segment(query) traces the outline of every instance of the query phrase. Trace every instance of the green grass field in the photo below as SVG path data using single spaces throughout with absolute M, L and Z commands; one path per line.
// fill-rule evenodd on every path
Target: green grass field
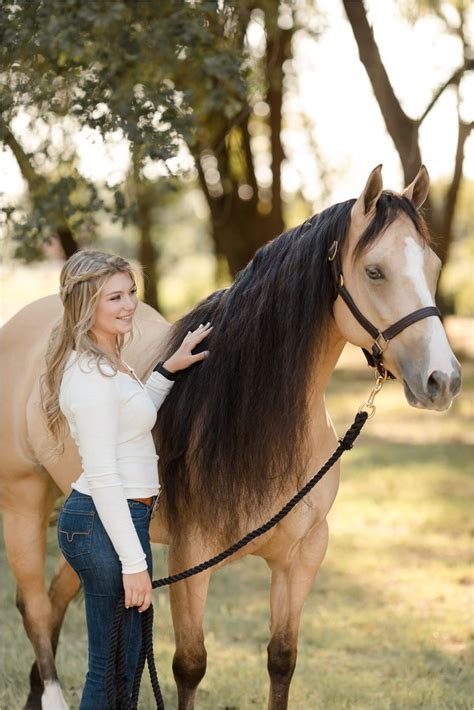
M 321 572 L 308 598 L 302 617 L 298 661 L 290 693 L 291 710 L 471 710 L 474 706 L 474 684 L 472 657 L 471 555 L 468 537 L 472 526 L 472 431 L 474 363 L 464 363 L 464 392 L 447 414 L 416 411 L 406 404 L 399 383 L 388 383 L 378 398 L 376 417 L 366 426 L 355 448 L 344 459 L 341 489 L 330 516 L 330 546 Z M 269 575 L 263 561 L 249 557 L 217 573 L 212 579 L 205 626 L 209 668 L 198 694 L 198 710 L 247 710 L 266 707 Z M 0 710 L 20 709 L 27 693 L 27 677 L 33 655 L 14 605 L 14 582 L 7 570 L 3 545 L 0 550 L 2 570 L 1 609 Z M 75 601 L 68 612 L 58 654 L 59 673 L 71 708 L 77 708 L 85 670 L 86 641 L 82 602 Z M 369 393 L 373 375 L 360 367 L 336 370 L 328 396 L 328 407 L 340 434 L 350 424 L 357 406 Z M 160 678 L 168 709 L 177 707 L 171 668 L 173 638 L 166 590 L 155 592 L 155 647 Z M 155 577 L 165 574 L 166 549 L 155 549 Z M 57 554 L 55 531 L 51 529 L 47 569 L 51 571 Z M 153 708 L 148 679 L 143 682 L 140 708 Z

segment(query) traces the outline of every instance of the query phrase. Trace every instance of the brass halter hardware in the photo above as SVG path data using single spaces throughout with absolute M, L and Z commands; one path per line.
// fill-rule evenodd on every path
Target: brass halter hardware
M 330 262 L 334 261 L 335 258 L 338 250 L 338 243 L 337 241 L 333 241 L 328 253 L 328 258 Z
M 381 374 L 375 369 L 375 384 L 367 400 L 362 403 L 359 407 L 358 413 L 367 412 L 368 416 L 368 419 L 370 419 L 375 415 L 376 409 L 374 402 L 375 397 L 379 393 L 383 386 L 387 378 L 387 370 L 384 369 L 383 374 Z

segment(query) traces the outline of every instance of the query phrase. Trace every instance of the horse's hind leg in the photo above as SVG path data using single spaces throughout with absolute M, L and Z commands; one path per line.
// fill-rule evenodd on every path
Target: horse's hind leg
M 268 656 L 268 670 L 270 678 L 270 689 L 268 710 L 286 710 L 288 706 L 288 697 L 290 684 L 296 664 L 298 635 L 300 618 L 304 602 L 322 562 L 327 548 L 328 530 L 326 520 L 314 532 L 300 541 L 296 554 L 289 561 L 284 554 L 275 559 L 265 558 L 272 571 L 271 594 L 271 639 L 267 648 Z
M 27 634 L 33 646 L 42 687 L 41 701 L 38 696 L 41 688 L 35 687 L 35 692 L 30 693 L 26 707 L 32 710 L 41 707 L 45 710 L 68 710 L 59 684 L 55 666 L 52 639 L 53 617 L 51 601 L 45 586 L 45 564 L 46 536 L 50 513 L 58 490 L 51 481 L 36 471 L 32 474 L 24 476 L 16 481 L 14 490 L 10 489 L 2 501 L 3 505 L 4 535 L 6 549 L 11 568 L 17 583 L 17 605 L 20 611 Z
M 205 673 L 207 656 L 204 644 L 203 623 L 210 573 L 204 572 L 197 576 L 177 583 L 170 587 L 170 599 L 175 638 L 176 648 L 173 660 L 173 672 L 177 686 L 178 698 L 178 710 L 193 710 L 196 692 L 197 688 Z M 188 555 L 176 556 L 170 547 L 170 573 L 172 574 L 191 566 L 205 557 L 191 559 Z
M 61 554 L 57 563 L 48 593 L 52 606 L 51 629 L 51 638 L 53 654 L 55 657 L 60 633 L 65 613 L 70 602 L 76 595 L 80 587 L 80 579 Z M 43 689 L 37 662 L 35 661 L 32 666 L 30 673 L 30 691 L 28 702 L 35 703 L 38 705 Z

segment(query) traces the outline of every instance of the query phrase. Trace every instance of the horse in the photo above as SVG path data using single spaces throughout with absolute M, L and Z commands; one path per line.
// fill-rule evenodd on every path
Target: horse
M 181 373 L 159 412 L 154 434 L 160 456 L 160 472 L 164 493 L 150 527 L 151 540 L 169 545 L 169 574 L 175 573 L 211 557 L 219 548 L 272 516 L 321 465 L 337 446 L 337 437 L 324 403 L 324 392 L 346 341 L 378 354 L 377 366 L 385 368 L 402 383 L 410 406 L 442 411 L 448 408 L 461 387 L 460 367 L 452 351 L 433 301 L 441 264 L 430 245 L 430 234 L 419 211 L 429 191 L 429 177 L 425 166 L 401 193 L 383 189 L 381 166 L 374 168 L 358 198 L 335 204 L 264 245 L 228 288 L 214 292 L 173 325 L 142 303 L 137 311 L 133 341 L 126 352 L 138 375 L 146 378 L 159 358 L 166 358 L 199 323 L 211 321 L 215 328 L 207 343 L 211 356 Z M 35 653 L 26 708 L 67 709 L 56 673 L 54 658 L 64 613 L 79 587 L 79 580 L 64 559 L 60 557 L 48 592 L 44 572 L 46 528 L 56 498 L 67 493 L 81 469 L 77 450 L 69 438 L 62 455 L 54 459 L 39 404 L 39 384 L 49 332 L 62 313 L 58 296 L 49 296 L 26 306 L 0 332 L 2 379 L 6 385 L 0 423 L 1 451 L 0 490 L 7 554 L 17 585 L 17 604 Z M 275 527 L 229 560 L 250 554 L 264 558 L 270 570 L 270 638 L 268 646 L 269 710 L 285 710 L 296 661 L 299 621 L 303 605 L 325 556 L 328 540 L 327 516 L 337 494 L 340 471 L 337 463 L 306 499 Z M 173 662 L 179 710 L 192 710 L 206 667 L 203 620 L 211 570 L 171 586 L 170 599 L 176 646 Z M 393 322 L 402 323 L 391 340 L 387 335 Z M 368 326 L 375 323 L 376 338 Z

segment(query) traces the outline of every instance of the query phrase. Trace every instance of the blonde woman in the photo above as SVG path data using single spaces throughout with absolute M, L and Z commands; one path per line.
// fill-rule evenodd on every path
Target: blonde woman
M 59 546 L 67 560 L 79 576 L 84 590 L 88 636 L 88 670 L 79 710 L 101 710 L 107 707 L 105 679 L 110 626 L 117 599 L 124 592 L 126 608 L 132 607 L 126 618 L 127 671 L 130 693 L 141 642 L 140 614 L 151 604 L 152 562 L 149 535 L 150 514 L 159 491 L 157 458 L 151 433 L 158 410 L 173 385 L 175 373 L 208 356 L 208 351 L 193 355 L 192 350 L 212 331 L 209 323 L 188 334 L 180 347 L 166 362 L 158 364 L 146 383 L 142 384 L 121 356 L 125 337 L 132 332 L 133 317 L 137 306 L 137 291 L 133 272 L 128 262 L 120 257 L 95 251 L 79 251 L 65 263 L 60 276 L 60 293 L 64 307 L 63 320 L 51 335 L 46 358 L 47 366 L 42 389 L 43 407 L 49 428 L 59 448 L 68 428 L 78 447 L 83 469 L 61 510 L 58 523 Z

